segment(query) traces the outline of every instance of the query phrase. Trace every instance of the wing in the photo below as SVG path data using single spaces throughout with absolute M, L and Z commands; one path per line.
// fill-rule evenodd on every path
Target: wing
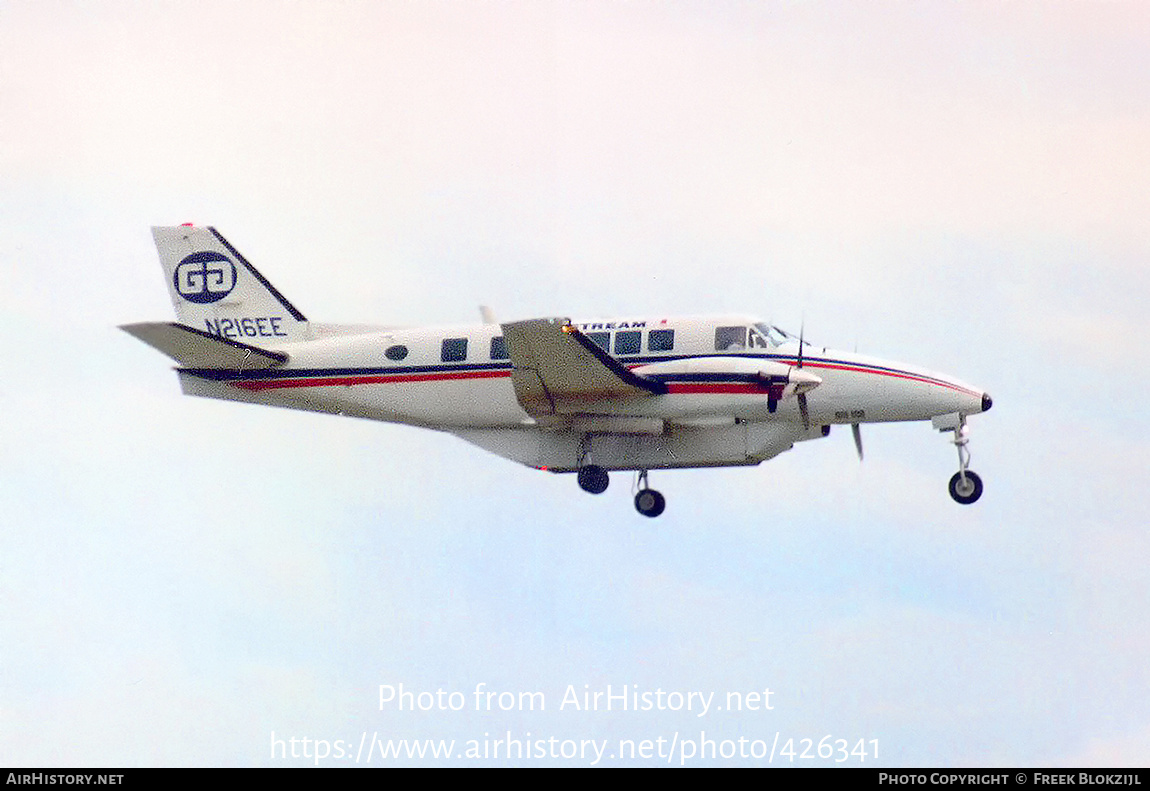
M 287 354 L 263 349 L 214 335 L 182 324 L 171 322 L 152 322 L 124 325 L 120 328 L 157 349 L 187 368 L 236 369 L 246 370 L 268 368 L 283 364 L 288 358 Z
M 667 385 L 634 374 L 589 339 L 564 318 L 547 318 L 501 324 L 506 346 L 512 365 L 512 381 L 517 398 L 528 413 L 533 416 L 578 412 L 595 400 L 617 398 L 648 397 L 667 393 Z

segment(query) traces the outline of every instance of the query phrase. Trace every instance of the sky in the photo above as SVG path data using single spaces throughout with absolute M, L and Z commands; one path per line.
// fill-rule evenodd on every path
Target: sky
M 1137 400 L 1150 390 L 1145 304 L 1150 291 L 1150 8 L 1141 2 L 892 3 L 0 2 L 0 329 L 5 337 L 0 412 L 0 766 L 690 765 L 1145 766 L 1150 752 L 1150 420 Z M 635 514 L 624 473 L 598 498 L 580 492 L 573 478 L 526 469 L 435 431 L 181 396 L 169 361 L 116 326 L 174 319 L 148 227 L 188 222 L 215 226 L 312 320 L 414 325 L 477 322 L 481 303 L 504 319 L 730 312 L 755 314 L 823 344 L 944 371 L 991 392 L 995 408 L 970 420 L 972 465 L 986 484 L 981 501 L 962 508 L 945 491 L 958 462 L 949 438 L 924 423 L 864 426 L 865 462 L 841 429 L 753 468 L 652 472 L 669 505 L 657 521 Z M 572 699 L 627 689 L 653 704 L 642 710 L 583 710 Z M 363 750 L 393 740 L 454 741 L 450 758 Z

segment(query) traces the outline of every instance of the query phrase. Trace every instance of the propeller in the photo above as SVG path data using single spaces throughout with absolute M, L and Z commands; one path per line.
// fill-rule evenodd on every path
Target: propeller
M 863 452 L 860 423 L 852 423 L 852 432 L 856 448 L 860 462 L 863 462 Z M 858 349 L 858 342 L 856 338 L 854 351 L 857 353 Z
M 803 350 L 805 325 L 800 328 L 799 347 L 794 363 L 786 367 L 785 371 L 778 370 L 786 363 L 763 363 L 766 369 L 759 372 L 760 381 L 768 388 L 767 402 L 768 410 L 773 413 L 781 399 L 794 396 L 797 402 L 805 431 L 811 431 L 811 421 L 806 393 L 822 383 L 822 379 L 815 374 L 802 370 L 804 365 Z M 782 334 L 786 339 L 797 340 L 786 332 Z
M 803 420 L 804 429 L 809 431 L 811 426 L 809 416 L 807 400 L 805 392 L 800 390 L 797 394 L 797 398 L 801 415 Z M 805 320 L 800 327 L 800 331 L 799 346 L 796 365 L 796 369 L 801 370 L 803 363 L 803 340 L 805 329 Z

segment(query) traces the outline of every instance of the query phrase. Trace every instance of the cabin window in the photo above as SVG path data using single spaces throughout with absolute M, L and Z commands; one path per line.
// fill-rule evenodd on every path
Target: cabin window
M 503 336 L 496 336 L 491 339 L 490 350 L 490 359 L 495 360 L 504 360 L 509 358 L 506 348 L 505 340 Z
M 447 338 L 442 343 L 441 361 L 445 362 L 462 361 L 466 359 L 468 338 Z
M 746 348 L 747 342 L 747 327 L 743 326 L 728 326 L 717 328 L 715 334 L 715 351 L 741 351 Z
M 604 351 L 609 353 L 610 347 L 610 332 L 591 332 L 586 334 L 586 337 L 593 343 Z
M 628 331 L 618 331 L 615 335 L 614 350 L 615 354 L 638 354 L 641 350 L 641 330 Z
M 674 347 L 674 329 L 660 329 L 648 331 L 648 351 L 652 352 L 659 351 L 671 351 Z
M 408 348 L 404 345 L 393 345 L 386 349 L 385 356 L 389 359 L 395 361 L 400 361 L 406 358 L 408 354 Z

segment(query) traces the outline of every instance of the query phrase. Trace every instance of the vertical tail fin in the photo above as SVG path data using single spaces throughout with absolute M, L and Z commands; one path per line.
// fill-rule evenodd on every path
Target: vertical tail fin
M 166 276 L 166 281 L 179 321 L 188 326 L 219 336 L 258 346 L 263 346 L 311 339 L 311 332 L 307 319 L 273 286 L 214 228 L 186 226 L 153 227 L 152 232 Z

